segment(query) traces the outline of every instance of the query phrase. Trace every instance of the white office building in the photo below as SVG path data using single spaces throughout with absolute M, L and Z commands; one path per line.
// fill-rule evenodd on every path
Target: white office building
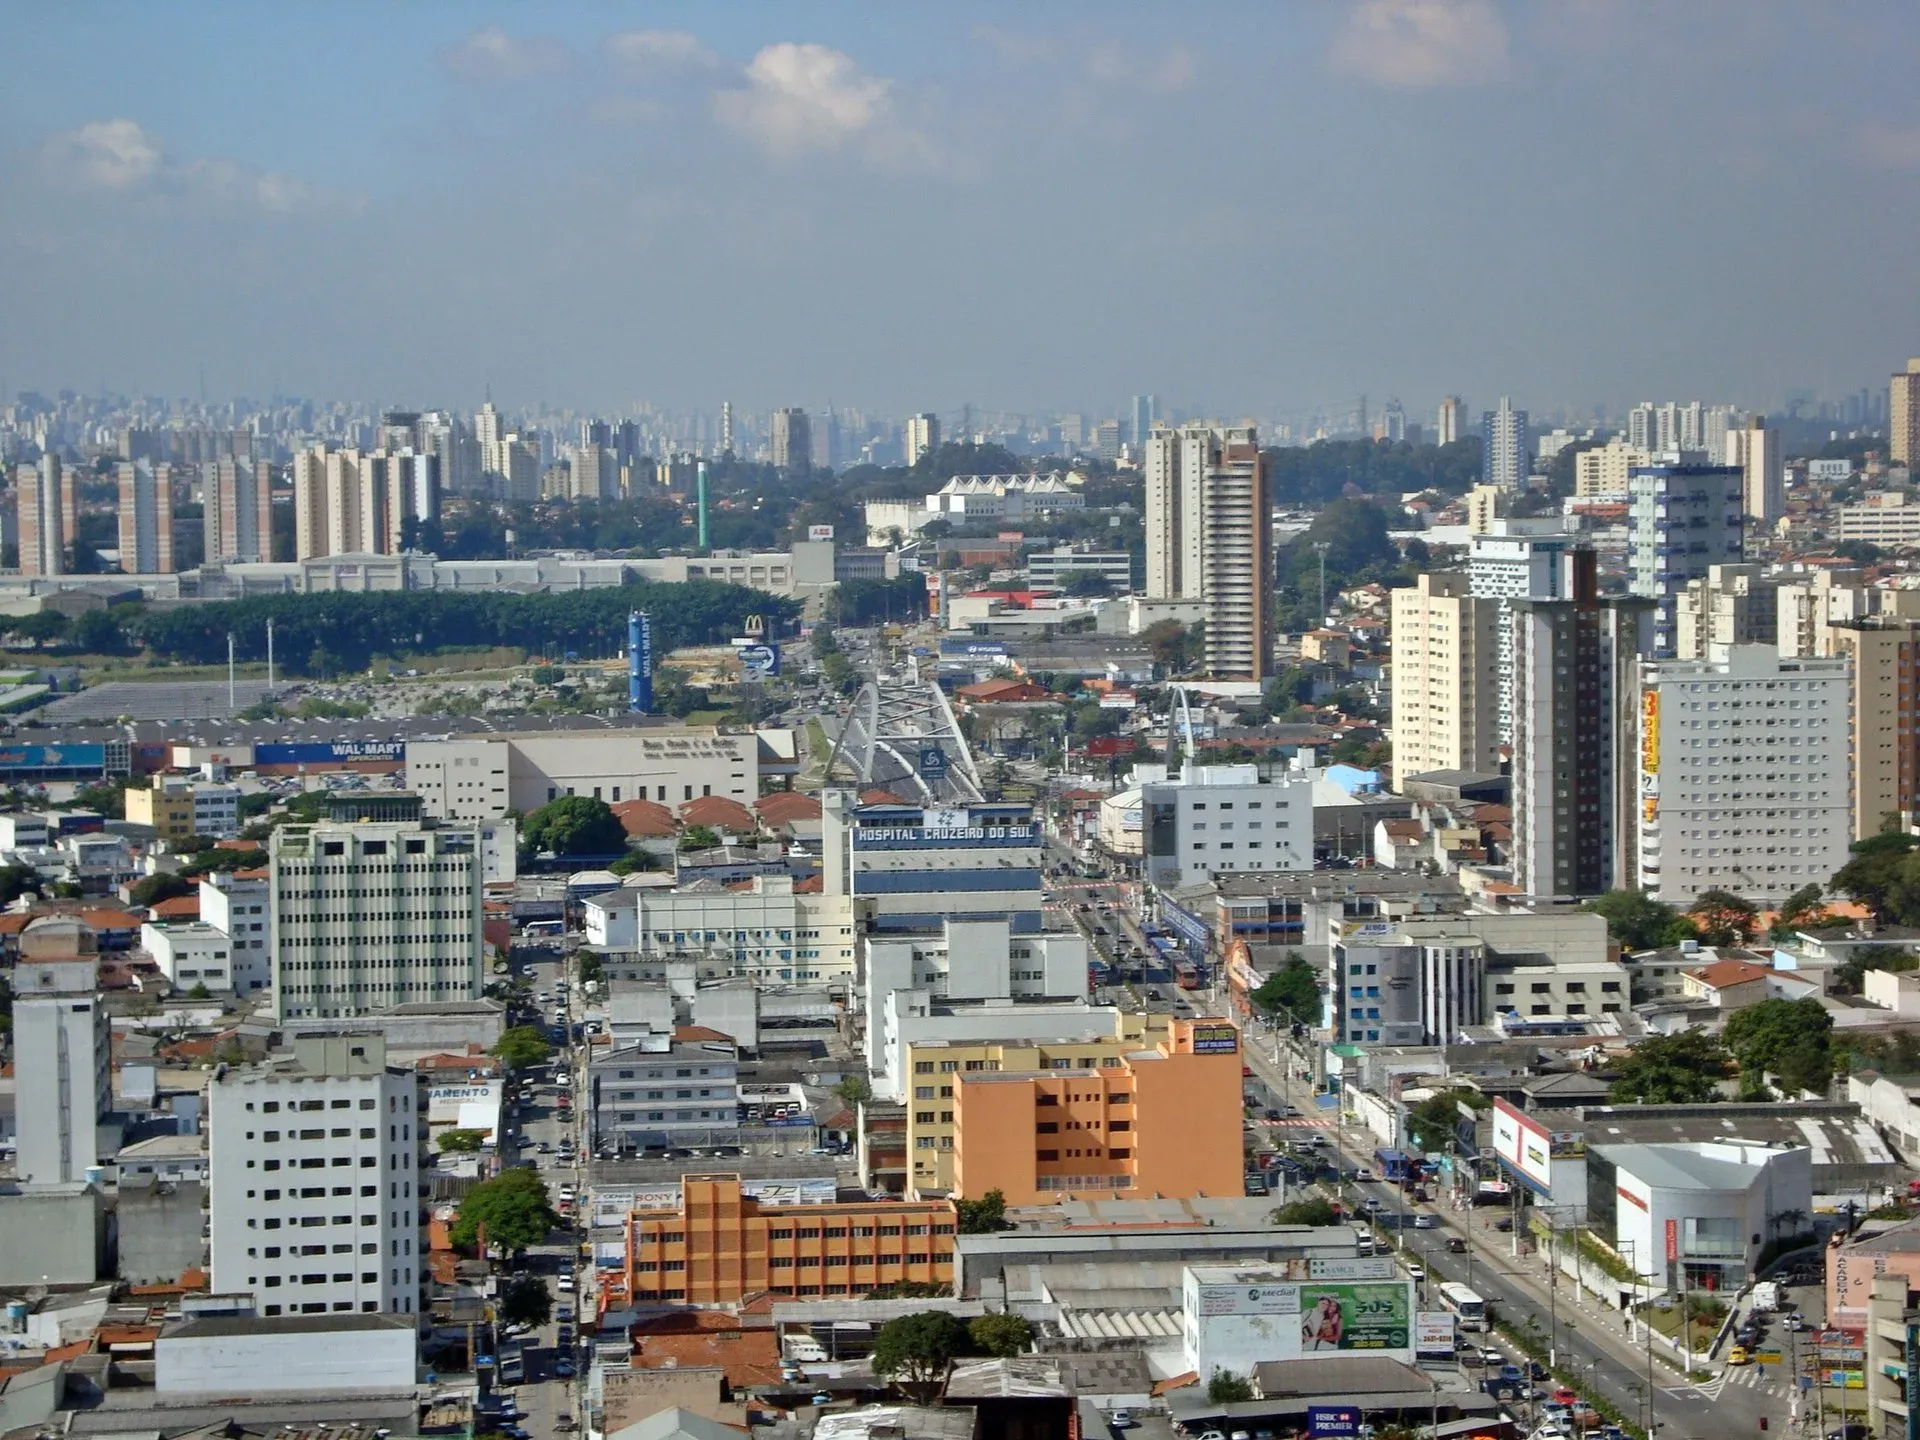
M 1777 1145 L 1729 1136 L 1725 1141 L 1697 1143 L 1592 1144 L 1587 1149 L 1587 1213 L 1589 1228 L 1644 1277 L 1668 1288 L 1735 1294 L 1754 1278 L 1765 1248 L 1782 1237 L 1780 1220 L 1794 1216 L 1803 1225 L 1812 1209 L 1814 1151 L 1805 1144 Z
M 1513 742 L 1513 633 L 1512 602 L 1518 599 L 1541 600 L 1565 599 L 1571 593 L 1567 556 L 1583 544 L 1562 519 L 1555 518 L 1491 519 L 1485 532 L 1471 536 L 1469 555 L 1469 586 L 1472 596 L 1496 599 L 1500 605 L 1494 628 L 1497 672 L 1497 744 Z
M 1713 566 L 1737 563 L 1743 558 L 1744 469 L 1697 464 L 1683 452 L 1667 455 L 1646 466 L 1634 467 L 1629 474 L 1629 594 L 1655 601 L 1654 654 L 1671 657 L 1677 648 L 1677 598 L 1691 580 L 1707 578 Z
M 1704 661 L 1644 662 L 1640 668 L 1639 745 L 1639 884 L 1657 899 L 1686 906 L 1702 891 L 1721 887 L 1767 905 L 1810 883 L 1824 884 L 1847 861 L 1852 832 L 1850 752 L 1851 674 L 1847 658 L 1782 659 L 1770 645 L 1738 645 Z
M 1501 396 L 1496 410 L 1482 414 L 1483 481 L 1509 491 L 1517 490 L 1526 484 L 1530 470 L 1531 443 L 1528 411 L 1514 409 L 1510 396 Z
M 236 995 L 245 997 L 271 985 L 270 914 L 272 887 L 267 877 L 222 872 L 202 876 L 199 885 L 200 920 L 229 936 L 232 987 Z
M 792 878 L 781 876 L 754 876 L 742 890 L 705 880 L 678 889 L 626 888 L 585 898 L 583 908 L 587 944 L 612 956 L 690 954 L 723 958 L 731 975 L 749 977 L 762 984 L 850 981 L 855 973 L 855 931 L 852 902 L 846 894 L 796 893 Z
M 99 1128 L 112 1106 L 109 1017 L 95 992 L 97 965 L 94 955 L 64 960 L 36 960 L 25 953 L 12 972 L 14 1069 L 18 1078 L 15 1170 L 18 1180 L 36 1185 L 84 1183 L 100 1156 Z M 22 937 L 23 953 L 38 927 L 58 925 L 80 928 L 77 921 L 63 919 L 34 921 Z
M 215 1294 L 251 1293 L 262 1316 L 364 1312 L 414 1313 L 419 1292 L 418 1085 L 413 1071 L 387 1066 L 384 1040 L 376 1034 L 298 1037 L 291 1063 L 223 1069 L 210 1083 L 208 1094 L 211 1278 Z
M 1133 776 L 1140 787 L 1144 858 L 1147 880 L 1160 887 L 1199 883 L 1230 873 L 1312 870 L 1313 866 L 1314 821 L 1311 778 L 1262 782 L 1257 765 L 1188 765 L 1183 774 L 1168 780 L 1164 765 L 1136 765 Z
M 411 1004 L 478 1000 L 483 986 L 482 859 L 478 834 L 472 827 L 330 822 L 276 829 L 271 845 L 272 903 L 270 927 L 272 977 L 277 1019 L 344 1018 Z
M 751 805 L 759 794 L 758 741 L 753 734 L 723 734 L 715 727 L 645 727 L 615 731 L 525 733 L 407 743 L 407 787 L 422 799 L 427 815 L 460 820 L 499 820 L 511 809 L 527 815 L 554 799 L 579 794 L 614 804 L 642 798 L 674 807 L 701 796 L 720 795 Z
M 226 992 L 234 989 L 233 942 L 224 930 L 202 921 L 165 924 L 143 923 L 139 943 L 176 991 L 191 991 L 200 986 L 209 992 Z

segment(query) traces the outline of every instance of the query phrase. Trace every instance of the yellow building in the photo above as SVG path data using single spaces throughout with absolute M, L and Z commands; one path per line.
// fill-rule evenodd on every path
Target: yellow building
M 1393 659 L 1392 728 L 1396 773 L 1404 776 L 1449 769 L 1492 774 L 1499 770 L 1499 600 L 1471 594 L 1469 577 L 1456 571 L 1420 574 L 1414 586 L 1392 590 L 1390 635 Z
M 183 840 L 195 834 L 195 802 L 192 790 L 175 782 L 170 788 L 165 776 L 154 775 L 149 788 L 128 787 L 124 793 L 125 817 L 129 822 L 153 827 L 158 837 L 170 841 Z
M 1916 434 L 1920 432 L 1920 358 L 1909 359 L 1905 371 L 1895 372 L 1891 378 L 1889 392 L 1889 419 L 1890 459 L 1893 464 L 1912 466 L 1920 444 L 1916 444 Z
M 1580 452 L 1575 457 L 1576 497 L 1586 499 L 1625 499 L 1629 491 L 1629 472 L 1632 467 L 1650 464 L 1651 455 L 1617 438 L 1607 444 Z

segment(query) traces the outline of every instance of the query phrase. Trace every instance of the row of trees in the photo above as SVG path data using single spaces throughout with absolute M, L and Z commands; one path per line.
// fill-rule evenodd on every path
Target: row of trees
M 1773 1098 L 1765 1077 L 1772 1076 L 1787 1095 L 1825 1091 L 1839 1066 L 1851 1058 L 1834 1045 L 1831 1017 L 1816 998 L 1771 999 L 1734 1011 L 1719 1036 L 1698 1030 L 1651 1036 L 1635 1047 L 1619 1068 L 1609 1096 L 1615 1103 L 1696 1104 L 1721 1100 L 1725 1081 L 1739 1079 L 1742 1098 Z
M 450 647 L 503 646 L 557 654 L 573 651 L 604 656 L 625 648 L 628 612 L 641 609 L 651 614 L 656 654 L 684 645 L 719 643 L 739 634 L 748 616 L 764 616 L 775 631 L 798 615 L 797 602 L 720 582 L 696 581 L 680 584 L 645 583 L 547 594 L 422 591 L 273 596 L 169 609 L 147 609 L 128 617 L 127 626 L 156 659 L 183 664 L 210 664 L 225 660 L 228 634 L 234 635 L 242 660 L 265 660 L 267 622 L 274 622 L 278 659 L 291 672 L 321 675 L 364 669 L 375 655 L 399 657 Z

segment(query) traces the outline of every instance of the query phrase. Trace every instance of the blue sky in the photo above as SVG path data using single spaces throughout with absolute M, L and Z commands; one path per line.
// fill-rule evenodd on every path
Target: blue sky
M 0 384 L 193 392 L 269 391 L 470 407 L 490 382 L 498 398 L 599 408 L 852 403 L 877 411 L 1080 408 L 1111 414 L 1137 389 L 1222 414 L 1281 414 L 1363 392 L 1423 411 L 1449 391 L 1479 408 L 1504 391 L 1538 410 L 1673 396 L 1768 406 L 1793 386 L 1830 394 L 1878 380 L 1920 346 L 1912 238 L 1920 228 L 1920 8 L 1909 3 L 1416 0 L 1168 4 L 276 4 L 0 4 L 12 65 L 0 122 Z

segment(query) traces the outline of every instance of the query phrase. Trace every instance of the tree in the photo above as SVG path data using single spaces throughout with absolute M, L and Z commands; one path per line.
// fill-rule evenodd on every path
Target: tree
M 1460 1122 L 1459 1106 L 1463 1104 L 1478 1112 L 1490 1108 L 1490 1101 L 1480 1091 L 1466 1087 L 1455 1087 L 1436 1093 L 1408 1109 L 1407 1130 L 1415 1145 L 1423 1150 L 1439 1150 L 1456 1135 Z
M 552 1317 L 553 1299 L 544 1279 L 529 1274 L 515 1277 L 502 1289 L 499 1305 L 500 1319 L 506 1323 L 536 1328 L 547 1324 Z
M 722 844 L 721 836 L 711 827 L 703 824 L 688 825 L 682 832 L 676 848 L 683 853 L 716 848 Z
M 555 856 L 619 854 L 626 849 L 626 831 L 620 820 L 605 802 L 591 796 L 563 796 L 542 806 L 527 817 L 522 831 L 521 846 L 532 853 L 552 852 Z
M 1008 1313 L 989 1313 L 974 1318 L 967 1327 L 969 1336 L 975 1347 L 992 1357 L 1009 1357 L 1023 1353 L 1032 1345 L 1032 1327 L 1024 1317 Z
M 1774 997 L 1730 1014 L 1723 1031 L 1724 1042 L 1742 1068 L 1743 1079 L 1757 1082 L 1765 1072 L 1776 1075 L 1786 1090 L 1825 1092 L 1834 1072 L 1831 1046 L 1832 1018 L 1818 1000 L 1808 997 L 1793 1001 Z
M 1330 1202 L 1323 1198 L 1316 1197 L 1294 1201 L 1275 1209 L 1271 1214 L 1272 1223 L 1288 1225 L 1324 1226 L 1339 1223 L 1341 1217 Z
M 150 907 L 169 899 L 197 893 L 198 887 L 195 881 L 178 873 L 161 873 L 149 876 L 135 883 L 129 891 L 129 902 L 137 906 Z
M 993 1188 L 977 1199 L 958 1198 L 956 1202 L 958 1234 L 977 1234 L 1001 1231 L 1013 1228 L 1012 1223 L 1006 1219 L 1005 1193 Z
M 1879 923 L 1909 923 L 1909 915 L 1920 913 L 1914 901 L 1920 898 L 1920 857 L 1915 854 L 1920 838 L 1897 830 L 1885 830 L 1850 845 L 1851 859 L 1832 877 L 1832 888 L 1868 908 Z
M 605 975 L 604 961 L 597 951 L 583 948 L 576 952 L 576 967 L 578 980 L 585 986 L 601 982 Z
M 1251 1382 L 1247 1377 L 1217 1368 L 1208 1381 L 1208 1401 L 1213 1404 L 1228 1404 L 1249 1402 L 1255 1399 Z
M 943 1311 L 929 1311 L 900 1316 L 886 1322 L 876 1334 L 871 1363 L 874 1373 L 892 1381 L 917 1404 L 929 1404 L 939 1396 L 950 1361 L 969 1353 L 972 1347 L 968 1331 L 955 1316 Z
M 1096 571 L 1078 571 L 1069 576 L 1060 593 L 1070 597 L 1102 597 L 1112 595 L 1112 587 L 1104 574 Z
M 1726 1075 L 1728 1056 L 1718 1040 L 1702 1031 L 1687 1031 L 1668 1036 L 1653 1035 L 1639 1043 L 1621 1064 L 1610 1091 L 1610 1099 L 1616 1103 L 1667 1104 L 1698 1104 L 1720 1099 L 1715 1082 Z
M 558 1223 L 544 1182 L 534 1170 L 516 1167 L 474 1187 L 462 1199 L 449 1234 L 453 1244 L 462 1248 L 479 1245 L 482 1238 L 504 1258 L 513 1251 L 543 1242 Z
M 835 1093 L 845 1105 L 852 1109 L 856 1109 L 870 1100 L 872 1095 L 871 1084 L 864 1074 L 855 1073 L 845 1076 L 834 1088 Z
M 474 1129 L 452 1128 L 441 1133 L 436 1140 L 437 1147 L 443 1153 L 476 1153 L 484 1142 L 484 1132 Z
M 1586 903 L 1582 909 L 1605 917 L 1609 935 L 1629 952 L 1671 947 L 1694 934 L 1693 926 L 1673 907 L 1658 901 L 1637 890 L 1613 890 Z
M 1323 1003 L 1315 968 L 1297 953 L 1290 953 L 1280 968 L 1271 973 L 1249 996 L 1252 1002 L 1270 1014 L 1284 1011 L 1298 1024 L 1319 1024 Z
M 491 1053 L 510 1069 L 520 1071 L 545 1062 L 552 1054 L 552 1047 L 542 1030 L 534 1026 L 517 1026 L 505 1030 L 493 1046 Z
M 122 652 L 126 647 L 126 637 L 119 620 L 110 611 L 103 610 L 85 612 L 74 619 L 70 627 L 69 638 L 74 647 L 82 651 L 95 654 L 110 654 Z
M 1779 907 L 1772 929 L 1774 936 L 1790 936 L 1794 931 L 1820 922 L 1825 917 L 1825 908 L 1822 902 L 1823 889 L 1819 884 L 1809 884 L 1796 891 Z
M 0 868 L 0 905 L 9 904 L 25 893 L 38 893 L 43 883 L 38 871 L 28 865 L 8 865 Z
M 1723 889 L 1709 889 L 1698 894 L 1688 912 L 1699 932 L 1701 943 L 1712 946 L 1740 946 L 1749 943 L 1758 928 L 1758 909 L 1751 901 Z

